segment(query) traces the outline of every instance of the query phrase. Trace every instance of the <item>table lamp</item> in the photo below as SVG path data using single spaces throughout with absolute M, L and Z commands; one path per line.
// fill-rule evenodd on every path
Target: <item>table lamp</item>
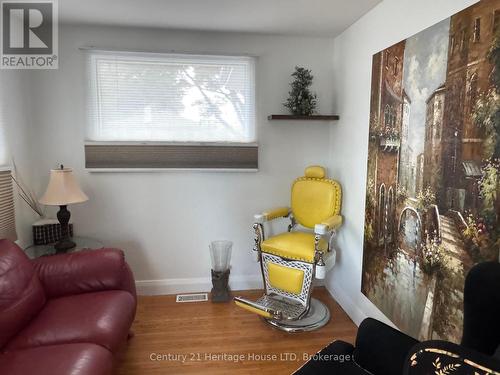
M 62 164 L 59 169 L 52 169 L 50 172 L 50 180 L 45 194 L 40 198 L 39 202 L 45 205 L 60 206 L 57 217 L 61 226 L 61 237 L 55 245 L 56 252 L 64 252 L 76 246 L 76 245 L 70 238 L 68 225 L 71 215 L 67 208 L 67 205 L 84 202 L 88 200 L 87 196 L 80 188 L 78 184 L 71 168 L 65 168 Z

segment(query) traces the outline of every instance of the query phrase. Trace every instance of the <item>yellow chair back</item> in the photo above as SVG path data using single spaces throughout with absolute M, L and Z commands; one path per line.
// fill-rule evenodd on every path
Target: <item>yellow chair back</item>
M 291 206 L 293 214 L 297 222 L 303 226 L 311 229 L 318 224 L 332 216 L 340 214 L 341 206 L 341 186 L 337 181 L 326 178 L 326 173 L 324 168 L 320 166 L 311 166 L 306 168 L 304 177 L 297 178 L 292 186 L 291 199 Z

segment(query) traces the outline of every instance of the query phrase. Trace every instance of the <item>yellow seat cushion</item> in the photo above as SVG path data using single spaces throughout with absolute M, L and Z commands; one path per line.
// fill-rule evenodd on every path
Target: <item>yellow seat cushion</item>
M 281 265 L 274 263 L 272 261 L 267 263 L 268 272 L 269 278 L 269 283 L 275 288 L 294 294 L 298 295 L 302 292 L 304 276 L 304 271 Z
M 314 262 L 315 249 L 314 246 L 314 233 L 298 232 L 286 232 L 281 234 L 271 237 L 262 242 L 261 247 L 262 251 L 268 253 L 290 259 L 303 261 L 311 263 Z M 326 241 L 322 240 L 320 243 L 320 249 L 326 252 L 327 246 Z

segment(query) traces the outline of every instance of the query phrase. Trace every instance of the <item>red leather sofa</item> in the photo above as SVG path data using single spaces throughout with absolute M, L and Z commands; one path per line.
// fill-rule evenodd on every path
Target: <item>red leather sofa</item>
M 29 260 L 17 245 L 7 240 L 0 240 L 0 374 L 17 375 L 35 374 L 40 375 L 111 375 L 114 359 L 117 353 L 126 343 L 136 309 L 136 295 L 134 278 L 121 250 L 109 249 L 76 252 Z

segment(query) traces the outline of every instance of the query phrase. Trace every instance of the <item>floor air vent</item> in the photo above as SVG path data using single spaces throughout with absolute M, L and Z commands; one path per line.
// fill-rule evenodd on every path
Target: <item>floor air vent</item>
M 206 293 L 200 293 L 198 294 L 180 294 L 176 296 L 176 302 L 182 302 L 180 303 L 189 302 L 204 302 L 208 301 L 208 294 Z

